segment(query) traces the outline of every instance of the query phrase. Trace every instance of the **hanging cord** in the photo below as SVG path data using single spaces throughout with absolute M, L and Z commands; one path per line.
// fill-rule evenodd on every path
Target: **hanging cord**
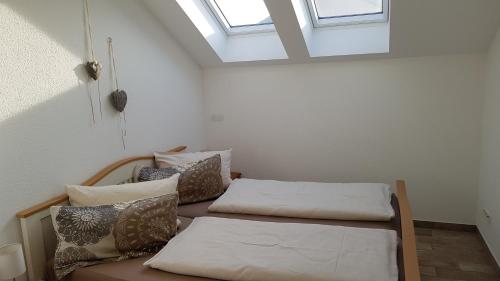
M 90 104 L 92 117 L 92 121 L 95 126 L 96 123 L 95 116 L 94 107 L 92 99 L 92 94 L 90 90 L 90 87 L 87 85 L 86 89 Z
M 119 90 L 118 77 L 117 79 L 116 65 L 113 47 L 112 41 L 112 37 L 108 37 L 108 41 L 109 51 L 112 62 L 112 72 L 114 83 L 114 90 L 117 91 Z M 125 138 L 127 134 L 126 123 L 126 118 L 125 111 L 124 111 L 120 113 L 120 127 L 122 134 L 122 142 L 124 150 L 126 149 Z
M 114 89 L 116 90 L 120 89 L 119 88 L 116 71 L 116 64 L 115 60 L 113 47 L 112 42 L 112 38 L 110 37 L 108 37 L 109 50 L 112 61 L 112 71 L 114 78 Z
M 101 121 L 103 120 L 102 104 L 101 100 L 101 96 L 100 83 L 98 79 L 97 84 L 98 92 L 99 106 Z
M 90 31 L 91 27 L 89 15 L 88 3 L 87 0 L 83 0 L 84 8 L 84 13 L 86 33 L 85 32 L 86 37 L 87 49 L 87 57 L 89 61 L 93 61 L 94 55 L 92 44 L 92 36 Z M 94 107 L 94 103 L 92 93 L 89 86 L 87 86 L 87 90 L 91 109 L 92 116 L 92 120 L 94 125 L 96 124 L 95 112 Z
M 93 41 L 92 30 L 91 26 L 89 13 L 88 0 L 84 0 L 84 10 L 86 23 L 87 33 L 87 42 L 88 46 L 87 50 L 91 52 L 89 54 L 88 52 L 88 57 L 89 61 L 94 61 L 95 59 L 93 47 Z
M 126 125 L 127 121 L 126 116 L 126 112 L 124 111 L 122 112 L 124 123 L 125 127 L 124 125 L 124 136 L 127 136 L 127 129 Z
M 96 61 L 94 51 L 93 44 L 93 40 L 92 25 L 91 25 L 89 9 L 88 0 L 84 0 L 84 11 L 86 23 L 87 33 L 87 45 L 88 43 L 87 50 L 91 52 L 89 54 L 88 52 L 89 61 Z M 100 83 L 98 79 L 97 82 L 98 93 L 99 103 L 99 108 L 101 120 L 103 119 L 102 104 L 101 92 L 100 87 Z M 91 98 L 92 107 L 92 111 L 94 123 L 95 123 L 95 115 L 93 107 L 93 99 Z

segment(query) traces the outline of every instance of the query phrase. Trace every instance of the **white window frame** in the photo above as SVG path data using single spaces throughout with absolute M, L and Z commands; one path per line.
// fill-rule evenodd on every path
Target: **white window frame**
M 276 31 L 275 27 L 273 23 L 267 24 L 261 24 L 238 26 L 231 26 L 225 17 L 223 13 L 219 8 L 215 1 L 216 0 L 204 0 L 204 2 L 207 7 L 227 34 L 229 36 L 233 35 L 250 34 L 255 33 L 274 32 Z
M 389 18 L 389 0 L 382 0 L 383 9 L 381 13 L 366 14 L 360 15 L 342 16 L 326 18 L 319 18 L 315 4 L 314 0 L 305 0 L 307 4 L 311 17 L 314 27 L 317 28 L 334 26 L 351 25 L 361 24 L 378 23 L 387 22 Z

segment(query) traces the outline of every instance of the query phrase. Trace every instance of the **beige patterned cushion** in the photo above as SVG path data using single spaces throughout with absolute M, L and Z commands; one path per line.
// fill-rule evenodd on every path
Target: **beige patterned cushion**
M 154 153 L 156 165 L 160 168 L 176 167 L 190 165 L 199 161 L 204 160 L 215 155 L 220 155 L 221 159 L 221 175 L 224 187 L 228 188 L 232 181 L 231 176 L 231 159 L 232 149 L 227 149 L 229 150 L 217 151 L 194 152 L 190 153 L 179 153 L 175 154 L 167 153 L 169 154 L 161 153 Z
M 217 154 L 207 159 L 196 162 L 186 163 L 183 165 L 163 168 L 145 167 L 141 167 L 137 169 L 137 178 L 138 182 L 156 181 L 170 177 L 175 174 L 180 173 L 177 188 L 179 195 L 179 204 L 193 203 L 215 198 L 219 196 L 224 192 L 224 188 L 222 178 L 220 174 L 221 166 L 221 156 Z
M 78 267 L 142 256 L 157 252 L 176 234 L 177 226 L 177 212 L 178 194 L 174 193 L 156 197 L 129 202 L 89 207 L 55 206 L 51 207 L 51 214 L 58 241 L 55 256 L 54 270 L 58 279 L 62 279 Z
M 181 204 L 193 203 L 215 198 L 221 195 L 225 191 L 220 173 L 221 169 L 221 156 L 217 154 L 217 155 L 208 158 L 186 168 L 180 175 L 178 184 L 179 202 Z

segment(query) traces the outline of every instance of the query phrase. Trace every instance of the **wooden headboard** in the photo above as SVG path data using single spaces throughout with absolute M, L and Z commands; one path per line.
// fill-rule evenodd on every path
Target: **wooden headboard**
M 16 214 L 20 221 L 21 227 L 23 244 L 26 261 L 28 277 L 30 281 L 44 280 L 46 276 L 46 260 L 53 258 L 56 246 L 56 237 L 54 231 L 50 214 L 50 207 L 57 205 L 66 205 L 69 203 L 67 194 L 60 195 L 21 211 Z M 87 186 L 95 186 L 112 185 L 132 181 L 133 173 L 134 168 L 138 165 L 152 166 L 154 163 L 154 156 L 139 156 L 125 159 L 112 164 L 106 167 L 89 179 L 83 182 L 82 185 Z M 169 150 L 169 152 L 181 152 L 186 150 L 187 146 L 180 146 Z

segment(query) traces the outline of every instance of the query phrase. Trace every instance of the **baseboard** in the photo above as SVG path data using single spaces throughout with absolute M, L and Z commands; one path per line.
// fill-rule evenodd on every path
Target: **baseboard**
M 476 225 L 458 224 L 454 223 L 450 223 L 436 222 L 426 221 L 414 220 L 414 227 L 429 228 L 447 230 L 459 231 L 474 232 L 478 232 L 478 229 Z

